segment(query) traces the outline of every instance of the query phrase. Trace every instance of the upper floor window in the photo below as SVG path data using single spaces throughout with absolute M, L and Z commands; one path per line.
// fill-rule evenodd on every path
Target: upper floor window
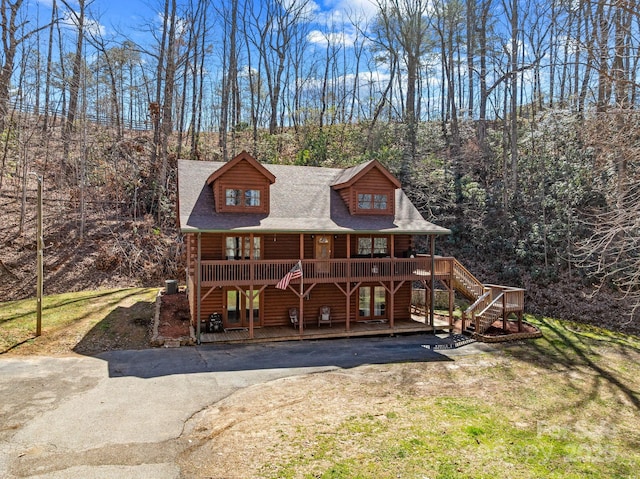
M 358 256 L 386 256 L 389 254 L 388 249 L 388 237 L 382 237 L 371 236 L 361 237 L 363 236 L 359 237 L 358 236 L 357 251 Z
M 235 207 L 259 207 L 261 204 L 261 194 L 260 190 L 250 189 L 245 190 L 233 188 L 225 188 L 225 205 Z
M 240 236 L 227 236 L 225 240 L 225 252 L 226 258 L 230 260 L 253 259 L 261 259 L 261 238 L 256 236 L 252 237 L 248 235 L 244 235 Z
M 255 190 L 251 189 L 253 190 L 247 190 L 244 192 L 245 198 L 245 206 L 256 207 L 260 206 L 260 190 Z
M 387 208 L 387 195 L 385 194 L 375 194 L 373 200 L 373 208 L 375 209 L 386 210 Z
M 357 198 L 358 209 L 362 210 L 366 210 L 385 211 L 388 209 L 388 194 L 358 193 Z
M 227 189 L 226 190 L 226 205 L 229 206 L 240 206 L 240 200 L 242 191 L 238 189 L 233 189 L 229 188 Z

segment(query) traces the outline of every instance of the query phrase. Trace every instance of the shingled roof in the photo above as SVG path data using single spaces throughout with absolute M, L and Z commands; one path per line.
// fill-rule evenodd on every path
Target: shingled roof
M 181 231 L 185 233 L 202 232 L 222 232 L 226 231 L 263 233 L 268 232 L 325 232 L 334 234 L 345 233 L 425 234 L 450 234 L 450 230 L 426 221 L 400 188 L 395 190 L 396 215 L 351 215 L 340 195 L 332 186 L 341 183 L 353 174 L 353 170 L 346 169 L 266 164 L 262 165 L 277 179 L 270 187 L 270 213 L 215 213 L 212 188 L 207 185 L 207 180 L 214 172 L 228 164 L 223 162 L 208 162 L 188 160 L 178 160 L 178 189 L 179 221 Z
M 359 165 L 341 170 L 341 172 L 337 177 L 332 185 L 336 190 L 347 186 L 351 186 L 357 179 L 373 168 L 377 168 L 396 188 L 400 188 L 401 186 L 400 182 L 392 175 L 376 160 L 371 160 Z

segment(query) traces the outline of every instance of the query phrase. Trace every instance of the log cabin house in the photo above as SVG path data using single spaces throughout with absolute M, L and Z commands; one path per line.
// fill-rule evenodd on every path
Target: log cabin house
M 521 320 L 524 290 L 482 284 L 453 258 L 435 256 L 435 242 L 438 237 L 450 234 L 449 230 L 425 220 L 403 191 L 398 180 L 378 162 L 374 160 L 349 168 L 327 168 L 285 165 L 261 164 L 245 151 L 226 163 L 183 160 L 178 161 L 178 221 L 185 240 L 187 258 L 186 279 L 192 322 L 198 341 L 292 339 L 408 332 L 453 328 L 453 306 L 455 290 L 461 293 L 473 303 L 466 313 L 467 324 L 481 329 L 514 311 Z M 436 283 L 448 291 L 448 316 L 434 315 L 434 293 Z M 430 252 L 418 255 L 412 251 L 416 237 L 426 237 Z M 417 315 L 416 303 L 427 305 Z

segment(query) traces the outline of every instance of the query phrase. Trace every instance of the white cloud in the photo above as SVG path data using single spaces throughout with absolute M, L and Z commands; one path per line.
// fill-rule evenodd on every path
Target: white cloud
M 325 47 L 328 45 L 335 45 L 352 46 L 356 41 L 356 34 L 344 31 L 342 32 L 323 32 L 319 30 L 312 30 L 307 37 L 308 41 L 313 44 Z
M 378 12 L 378 3 L 374 0 L 326 0 L 323 2 L 324 10 L 329 9 L 335 14 L 341 15 L 346 21 L 350 17 L 362 17 L 365 19 L 370 19 L 376 16 Z
M 97 21 L 89 18 L 85 15 L 83 23 L 84 23 L 84 30 L 90 34 L 96 36 L 104 36 L 106 30 L 104 26 Z M 66 26 L 74 29 L 78 29 L 78 21 L 79 13 L 75 12 L 65 11 L 62 20 L 62 24 Z

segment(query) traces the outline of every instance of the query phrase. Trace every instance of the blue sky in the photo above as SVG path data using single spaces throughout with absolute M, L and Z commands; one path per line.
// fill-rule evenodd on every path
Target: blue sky
M 89 22 L 87 26 L 113 46 L 127 38 L 145 47 L 157 43 L 150 35 L 151 30 L 158 32 L 161 27 L 161 13 L 164 8 L 164 0 L 88 0 L 88 14 Z M 367 25 L 377 12 L 379 0 L 308 0 L 309 32 L 306 39 L 324 53 L 328 41 L 350 50 L 356 40 L 356 29 L 351 22 L 357 22 L 360 26 Z M 50 19 L 52 0 L 28 0 L 27 14 L 32 17 L 37 13 L 41 25 Z M 211 38 L 215 48 L 220 39 L 214 32 Z M 384 70 L 379 64 L 375 76 L 385 75 Z M 285 4 L 296 1 L 299 3 L 305 0 L 278 0 Z M 63 11 L 66 9 L 60 0 L 57 0 L 58 8 Z M 178 11 L 181 4 L 187 4 L 189 0 L 178 0 Z M 77 7 L 77 0 L 66 0 L 71 5 Z M 357 40 L 360 44 L 363 40 L 361 34 Z M 252 0 L 258 4 L 262 0 Z M 361 72 L 364 78 L 367 72 Z
M 117 30 L 125 30 L 128 36 L 135 36 L 135 30 L 148 24 L 154 17 L 158 17 L 163 7 L 163 0 L 93 0 L 89 5 L 91 16 L 98 21 L 100 30 L 108 35 Z M 376 12 L 376 0 L 310 0 L 309 7 L 314 13 L 313 18 L 318 25 L 337 24 L 348 21 L 348 15 L 371 18 Z M 38 8 L 41 21 L 48 17 L 53 0 L 31 0 L 28 7 L 29 15 L 34 15 L 33 9 Z M 70 5 L 77 5 L 77 0 L 67 0 Z M 59 8 L 63 8 L 61 1 L 57 0 Z M 281 0 L 285 3 L 293 0 Z M 183 3 L 179 0 L 177 4 Z

